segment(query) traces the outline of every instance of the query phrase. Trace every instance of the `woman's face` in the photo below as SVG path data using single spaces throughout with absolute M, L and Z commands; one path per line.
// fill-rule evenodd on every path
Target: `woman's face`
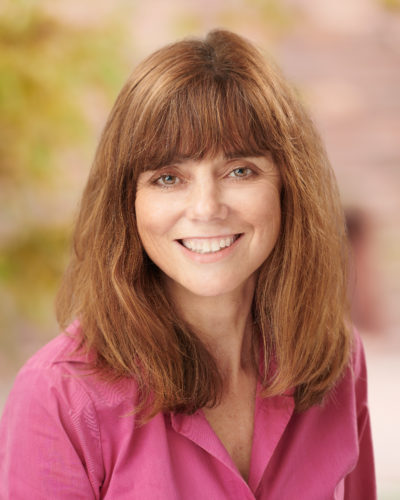
M 215 158 L 198 161 L 188 160 L 177 162 L 159 169 L 145 172 L 139 175 L 135 206 L 138 230 L 144 248 L 149 257 L 167 275 L 169 287 L 178 287 L 200 296 L 216 296 L 228 293 L 246 286 L 273 249 L 279 233 L 281 216 L 280 201 L 281 178 L 277 168 L 269 156 L 226 159 L 221 155 Z

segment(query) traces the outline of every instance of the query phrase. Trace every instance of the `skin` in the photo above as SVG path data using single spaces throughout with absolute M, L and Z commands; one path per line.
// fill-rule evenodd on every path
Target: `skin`
M 185 160 L 154 170 L 143 172 L 139 177 L 135 205 L 138 230 L 144 248 L 150 258 L 163 272 L 166 288 L 183 317 L 199 331 L 199 335 L 214 355 L 224 379 L 225 387 L 221 404 L 214 408 L 203 408 L 204 414 L 232 457 L 244 478 L 248 478 L 254 420 L 254 410 L 256 386 L 256 374 L 251 362 L 251 309 L 257 271 L 273 249 L 279 235 L 281 215 L 280 202 L 281 180 L 278 170 L 269 156 L 238 158 L 219 156 L 198 161 Z M 214 242 L 227 237 L 235 240 L 232 245 L 211 253 L 200 253 L 189 250 L 181 243 L 189 241 L 203 248 L 204 238 Z

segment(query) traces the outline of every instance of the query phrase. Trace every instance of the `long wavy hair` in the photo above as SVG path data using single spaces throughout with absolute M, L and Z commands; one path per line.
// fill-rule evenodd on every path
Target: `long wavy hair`
M 133 72 L 119 94 L 102 134 L 82 199 L 75 229 L 72 255 L 56 301 L 57 317 L 63 329 L 73 318 L 79 318 L 83 345 L 93 353 L 93 367 L 107 378 L 133 377 L 138 381 L 139 407 L 149 419 L 160 411 L 193 412 L 202 407 L 218 404 L 223 390 L 223 382 L 214 358 L 189 325 L 185 323 L 171 304 L 160 279 L 160 271 L 148 258 L 139 239 L 135 214 L 136 183 L 141 172 L 168 164 L 178 157 L 197 159 L 218 154 L 252 156 L 270 154 L 279 169 L 283 184 L 281 198 L 282 218 L 280 235 L 274 249 L 259 271 L 253 304 L 253 318 L 258 333 L 254 341 L 262 348 L 265 368 L 259 372 L 266 398 L 294 388 L 296 409 L 302 411 L 321 401 L 343 372 L 349 357 L 351 337 L 347 323 L 348 312 L 346 267 L 347 251 L 344 218 L 333 173 L 318 134 L 295 94 L 272 62 L 266 59 L 251 43 L 231 32 L 215 29 L 204 40 L 187 39 L 162 48 L 145 59 Z M 275 369 L 270 370 L 272 359 Z

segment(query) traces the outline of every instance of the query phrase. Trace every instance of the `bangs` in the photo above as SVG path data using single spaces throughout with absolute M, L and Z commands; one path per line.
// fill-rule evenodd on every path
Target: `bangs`
M 205 157 L 214 157 L 222 152 L 227 158 L 238 156 L 261 156 L 270 150 L 271 135 L 269 130 L 267 117 L 261 110 L 266 107 L 257 102 L 257 92 L 249 90 L 249 81 L 242 85 L 234 79 L 220 77 L 214 74 L 203 74 L 201 80 L 188 82 L 171 92 L 163 92 L 161 100 L 154 96 L 153 102 L 147 103 L 146 108 L 152 111 L 142 132 L 141 141 L 142 147 L 136 148 L 134 153 L 136 168 L 140 171 L 158 168 L 178 160 L 192 159 L 199 160 Z

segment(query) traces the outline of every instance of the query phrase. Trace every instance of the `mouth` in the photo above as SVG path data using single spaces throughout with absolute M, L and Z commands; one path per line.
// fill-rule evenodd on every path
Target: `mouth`
M 184 247 L 194 253 L 201 254 L 209 254 L 216 253 L 224 249 L 229 247 L 237 240 L 241 237 L 243 233 L 236 234 L 227 236 L 221 236 L 206 238 L 188 238 L 177 240 Z

